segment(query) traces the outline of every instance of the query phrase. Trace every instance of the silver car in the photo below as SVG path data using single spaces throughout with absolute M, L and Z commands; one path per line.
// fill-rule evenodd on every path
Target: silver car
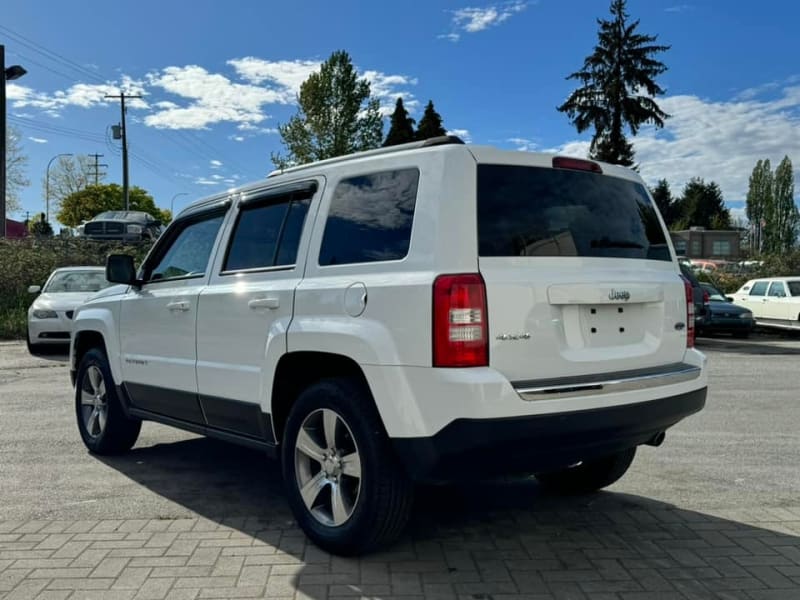
M 28 288 L 29 293 L 39 294 L 28 310 L 28 329 L 27 338 L 28 348 L 31 353 L 43 350 L 45 346 L 68 344 L 70 339 L 73 311 L 94 293 L 110 285 L 106 279 L 104 267 L 65 267 L 54 270 L 43 286 L 33 285 Z

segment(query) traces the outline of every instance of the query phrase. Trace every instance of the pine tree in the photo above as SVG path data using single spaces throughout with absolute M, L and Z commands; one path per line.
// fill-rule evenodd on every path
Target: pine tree
M 654 45 L 657 37 L 635 33 L 640 21 L 627 22 L 626 0 L 612 0 L 610 8 L 613 19 L 599 21 L 598 43 L 593 53 L 586 58 L 582 69 L 569 75 L 567 79 L 578 80 L 581 84 L 558 109 L 567 115 L 579 133 L 594 128 L 590 156 L 598 160 L 629 166 L 634 164 L 634 152 L 625 135 L 626 125 L 634 135 L 642 124 L 650 123 L 660 128 L 668 116 L 655 102 L 654 97 L 663 94 L 664 90 L 655 82 L 655 77 L 665 72 L 668 68 L 663 63 L 655 59 L 655 55 L 668 50 L 670 46 Z
M 414 126 L 415 120 L 409 117 L 408 113 L 403 104 L 402 98 L 400 96 L 396 102 L 396 107 L 390 118 L 390 128 L 383 145 L 383 147 L 397 145 L 414 141 L 415 137 Z
M 434 108 L 433 102 L 429 100 L 419 124 L 416 134 L 416 140 L 423 140 L 446 135 L 446 131 L 443 126 L 442 119 L 438 112 Z
M 669 185 L 666 179 L 662 179 L 657 182 L 656 187 L 651 190 L 651 194 L 667 226 L 671 227 L 674 217 L 674 212 L 673 199 Z
M 715 182 L 706 183 L 702 178 L 692 178 L 685 186 L 682 197 L 676 202 L 680 217 L 681 228 L 693 226 L 699 226 L 708 229 L 729 229 L 731 225 L 730 213 L 724 203 L 721 190 Z

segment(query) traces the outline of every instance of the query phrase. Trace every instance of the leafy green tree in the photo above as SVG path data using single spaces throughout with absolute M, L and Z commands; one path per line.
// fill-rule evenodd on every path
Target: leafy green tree
M 383 147 L 397 145 L 414 141 L 415 137 L 414 126 L 415 120 L 409 117 L 408 113 L 403 104 L 402 98 L 400 96 L 396 102 L 396 107 L 390 118 L 390 128 L 383 145 Z
M 76 156 L 60 156 L 50 169 L 49 182 L 46 172 L 42 179 L 42 190 L 43 196 L 49 191 L 50 210 L 56 213 L 62 200 L 71 194 L 79 191 L 94 183 L 99 183 L 104 177 L 104 173 L 97 174 L 97 182 L 95 182 L 95 173 L 94 164 L 90 157 L 85 155 Z
M 378 99 L 371 96 L 370 85 L 366 78 L 359 79 L 348 52 L 336 51 L 321 66 L 320 71 L 311 74 L 301 86 L 298 101 L 298 112 L 286 123 L 279 126 L 279 132 L 287 151 L 287 156 L 273 154 L 271 158 L 276 167 L 281 168 L 294 164 L 302 164 L 380 147 L 383 139 L 383 126 Z
M 22 189 L 30 184 L 30 181 L 26 178 L 25 173 L 28 161 L 28 157 L 24 152 L 21 143 L 22 135 L 19 129 L 10 125 L 6 130 L 6 214 L 15 212 L 20 209 L 19 199 L 19 195 Z
M 667 226 L 671 227 L 675 217 L 675 211 L 674 200 L 668 183 L 666 179 L 662 179 L 657 182 L 656 187 L 651 189 L 651 194 Z
M 676 202 L 679 216 L 675 225 L 678 230 L 693 226 L 699 226 L 708 229 L 731 229 L 731 219 L 729 210 L 725 206 L 721 190 L 715 182 L 706 183 L 702 178 L 692 178 L 685 186 L 682 197 Z
M 69 227 L 75 227 L 104 211 L 115 210 L 125 210 L 125 205 L 122 187 L 117 184 L 102 184 L 89 186 L 64 198 L 57 216 L 59 222 Z M 165 223 L 172 219 L 168 210 L 162 210 L 157 207 L 152 196 L 143 189 L 137 186 L 132 186 L 129 191 L 130 210 L 146 212 Z
M 423 140 L 446 135 L 446 131 L 443 125 L 442 119 L 440 115 L 435 109 L 432 100 L 429 100 L 422 117 L 418 125 L 416 136 L 416 140 Z
M 661 128 L 669 115 L 660 109 L 654 98 L 665 92 L 654 80 L 668 69 L 666 65 L 655 58 L 657 54 L 669 50 L 669 46 L 655 44 L 658 37 L 636 33 L 640 20 L 629 22 L 626 10 L 626 0 L 612 0 L 610 8 L 612 20 L 599 20 L 598 43 L 593 53 L 586 58 L 582 68 L 567 77 L 581 84 L 557 110 L 566 114 L 579 133 L 594 128 L 590 156 L 595 159 L 626 166 L 634 165 L 634 152 L 625 135 L 626 125 L 635 137 L 641 125 L 649 123 Z
M 796 245 L 796 240 L 800 223 L 800 216 L 794 200 L 794 175 L 791 161 L 786 155 L 774 172 L 772 195 L 772 202 L 766 206 L 765 217 L 766 223 L 764 241 L 764 250 L 770 253 L 780 254 L 790 252 Z
M 750 223 L 751 233 L 750 248 L 757 253 L 762 249 L 764 241 L 763 231 L 766 224 L 766 215 L 773 203 L 772 197 L 773 191 L 773 176 L 769 159 L 757 161 L 749 180 L 749 187 L 746 199 L 746 214 Z
M 37 216 L 38 218 L 28 222 L 28 231 L 33 235 L 37 237 L 51 237 L 54 233 L 53 229 L 49 222 L 47 222 L 45 213 L 41 213 Z

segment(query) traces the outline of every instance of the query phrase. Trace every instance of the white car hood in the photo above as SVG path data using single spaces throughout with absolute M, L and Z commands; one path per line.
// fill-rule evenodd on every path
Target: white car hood
M 60 292 L 56 293 L 44 293 L 38 296 L 34 301 L 32 305 L 32 309 L 63 311 L 73 310 L 95 294 L 95 292 Z

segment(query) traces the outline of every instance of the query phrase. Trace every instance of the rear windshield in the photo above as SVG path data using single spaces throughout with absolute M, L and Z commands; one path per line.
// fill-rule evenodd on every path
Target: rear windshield
M 501 256 L 553 256 L 608 257 L 670 261 L 671 257 L 661 224 L 644 187 L 639 183 L 593 173 L 548 168 L 486 164 L 478 166 L 478 223 L 479 255 L 484 257 Z

